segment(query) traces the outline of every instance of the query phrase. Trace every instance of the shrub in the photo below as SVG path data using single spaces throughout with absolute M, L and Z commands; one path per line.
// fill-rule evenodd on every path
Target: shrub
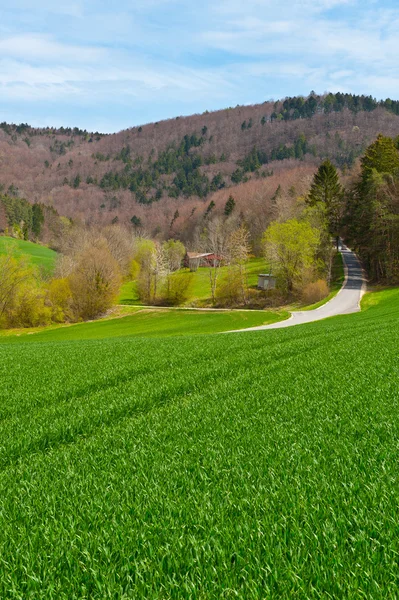
M 176 272 L 167 276 L 165 283 L 162 296 L 162 300 L 166 305 L 175 306 L 181 305 L 189 299 L 194 276 L 192 273 L 182 272 Z
M 52 320 L 56 322 L 62 322 L 72 317 L 71 313 L 72 295 L 68 280 L 65 277 L 60 279 L 53 279 L 50 283 L 48 289 L 48 302 L 50 306 Z
M 19 288 L 15 303 L 8 316 L 8 327 L 34 327 L 48 325 L 51 323 L 51 309 L 45 303 L 46 294 L 44 288 L 43 290 L 39 282 L 31 279 L 23 283 Z
M 118 295 L 121 283 L 121 279 L 120 270 L 118 264 L 111 254 L 106 245 L 87 249 L 79 257 L 75 268 L 69 277 L 68 280 L 72 295 L 72 308 L 76 319 L 89 319 L 94 318 L 105 312 L 112 306 Z
M 303 290 L 302 294 L 303 300 L 306 304 L 313 304 L 318 302 L 326 297 L 329 293 L 329 289 L 327 283 L 324 279 L 320 279 L 316 281 L 308 284 L 307 284 Z
M 235 266 L 231 266 L 228 270 L 226 274 L 216 290 L 215 298 L 217 305 L 229 307 L 240 304 L 244 304 L 246 301 L 246 289 L 240 269 Z

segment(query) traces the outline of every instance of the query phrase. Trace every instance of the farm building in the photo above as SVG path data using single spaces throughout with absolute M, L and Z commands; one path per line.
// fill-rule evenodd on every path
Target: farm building
M 273 275 L 269 274 L 262 274 L 258 275 L 258 289 L 267 290 L 276 288 L 276 279 Z
M 190 268 L 190 271 L 196 271 L 200 267 L 219 266 L 222 260 L 220 257 L 212 253 L 205 253 L 187 252 L 184 262 L 186 267 Z

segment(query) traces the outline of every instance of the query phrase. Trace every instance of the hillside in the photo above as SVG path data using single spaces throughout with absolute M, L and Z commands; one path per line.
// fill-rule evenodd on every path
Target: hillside
M 0 502 L 2 521 L 0 548 L 2 558 L 1 597 L 92 598 L 256 598 L 263 597 L 294 598 L 394 598 L 398 586 L 396 521 L 399 495 L 397 484 L 397 447 L 399 442 L 397 348 L 399 290 L 364 296 L 362 313 L 291 329 L 247 334 L 211 335 L 168 339 L 127 338 L 77 341 L 24 343 L 24 338 L 0 346 L 1 389 Z
M 23 255 L 28 256 L 33 264 L 49 274 L 53 271 L 57 254 L 52 250 L 44 246 L 23 240 L 19 240 L 12 238 L 0 236 L 0 254 L 10 251 L 17 255 Z
M 388 100 L 379 103 L 368 97 L 337 94 L 323 96 L 311 95 L 308 99 L 296 98 L 250 106 L 241 106 L 137 127 L 111 135 L 92 134 L 79 130 L 33 129 L 26 125 L 13 126 L 0 124 L 0 181 L 3 193 L 14 193 L 32 202 L 53 206 L 60 214 L 89 223 L 126 223 L 138 229 L 145 228 L 150 235 L 177 236 L 189 241 L 195 228 L 209 210 L 222 213 L 230 194 L 235 198 L 237 215 L 242 211 L 256 235 L 258 214 L 271 213 L 273 196 L 280 184 L 285 193 L 300 194 L 322 158 L 329 157 L 345 173 L 354 166 L 356 159 L 380 132 L 395 138 L 399 133 L 398 103 Z

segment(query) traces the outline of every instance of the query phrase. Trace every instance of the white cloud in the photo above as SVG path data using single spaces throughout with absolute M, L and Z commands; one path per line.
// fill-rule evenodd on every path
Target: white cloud
M 66 63 L 71 64 L 86 62 L 94 62 L 99 61 L 104 58 L 104 50 L 100 48 L 93 48 L 86 46 L 77 46 L 60 43 L 48 36 L 27 33 L 0 39 L 0 56 L 21 59 L 27 62 L 40 61 L 43 63 Z
M 261 101 L 266 97 L 328 90 L 372 93 L 377 96 L 398 94 L 397 42 L 399 31 L 399 9 L 393 9 L 389 0 L 295 0 L 283 6 L 275 0 L 205 0 L 199 5 L 191 0 L 120 0 L 117 7 L 104 0 L 15 0 L 3 11 L 0 29 L 0 109 L 11 102 L 24 102 L 33 107 L 35 102 L 52 110 L 63 102 L 89 110 L 98 111 L 112 103 L 115 115 L 120 111 L 133 112 L 136 108 L 151 121 L 156 113 L 154 107 L 168 107 L 171 116 L 182 113 L 189 106 L 192 111 L 242 103 L 249 97 Z

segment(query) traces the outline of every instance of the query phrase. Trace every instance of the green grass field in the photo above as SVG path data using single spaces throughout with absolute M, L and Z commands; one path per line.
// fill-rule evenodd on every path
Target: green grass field
M 0 254 L 4 254 L 9 249 L 13 250 L 18 255 L 26 255 L 30 257 L 33 264 L 44 269 L 44 271 L 50 273 L 53 271 L 57 254 L 56 252 L 44 246 L 27 241 L 14 239 L 9 237 L 0 236 Z
M 209 269 L 205 267 L 200 267 L 193 275 L 193 280 L 190 298 L 187 304 L 195 304 L 197 305 L 210 304 L 211 300 L 211 291 L 209 273 Z M 141 305 L 135 282 L 125 282 L 122 288 L 119 300 L 119 304 L 132 305 Z M 249 286 L 256 286 L 258 281 L 258 274 L 265 272 L 266 267 L 264 259 L 259 258 L 253 258 L 249 260 L 247 269 Z M 227 272 L 227 267 L 221 267 L 220 272 L 220 279 Z M 189 268 L 183 271 L 189 276 L 190 274 Z
M 0 345 L 0 597 L 17 599 L 137 599 L 290 598 L 307 599 L 336 598 L 395 599 L 398 591 L 399 417 L 399 289 L 364 296 L 364 312 L 298 327 L 263 332 L 145 339 L 136 337 L 26 343 L 26 338 Z
M 66 326 L 55 326 L 32 332 L 25 332 L 21 330 L 0 332 L 0 343 L 18 343 L 23 340 L 27 342 L 100 339 L 116 337 L 138 336 L 143 337 L 161 337 L 181 335 L 206 334 L 226 331 L 273 323 L 288 318 L 290 313 L 282 311 L 199 311 L 158 309 L 138 310 L 134 314 L 119 318 L 114 318 Z

